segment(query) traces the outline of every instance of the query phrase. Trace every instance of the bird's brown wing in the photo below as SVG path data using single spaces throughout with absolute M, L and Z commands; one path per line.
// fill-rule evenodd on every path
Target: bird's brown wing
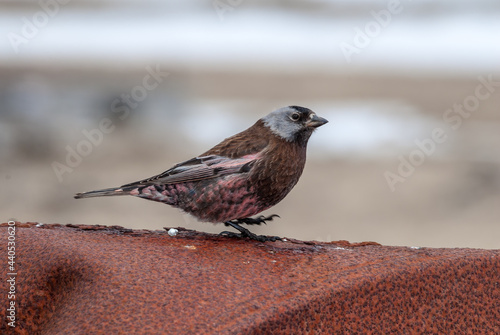
M 237 173 L 245 173 L 249 171 L 257 159 L 259 155 L 249 155 L 235 159 L 214 155 L 198 157 L 189 160 L 178 164 L 166 171 L 158 175 L 146 179 L 121 186 L 121 188 L 125 188 L 148 185 L 171 184 L 197 181 L 201 180 L 214 178 L 225 175 Z
M 195 181 L 214 178 L 223 175 L 248 172 L 251 168 L 256 160 L 260 158 L 264 149 L 268 146 L 270 133 L 268 129 L 264 126 L 260 119 L 251 127 L 246 130 L 226 139 L 200 156 L 181 163 L 158 175 L 136 182 L 124 185 L 121 187 L 129 187 L 159 184 L 169 184 Z

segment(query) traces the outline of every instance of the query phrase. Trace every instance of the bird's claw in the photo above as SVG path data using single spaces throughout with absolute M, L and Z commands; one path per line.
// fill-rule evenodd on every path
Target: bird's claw
M 279 218 L 280 216 L 276 214 L 269 215 L 271 216 L 266 217 L 262 215 L 258 217 L 254 218 L 245 218 L 233 220 L 231 222 L 238 224 L 244 223 L 245 224 L 252 225 L 257 224 L 255 225 L 259 225 L 263 223 L 266 224 L 266 221 L 271 221 L 275 218 L 273 217 L 277 217 Z
M 273 236 L 257 235 L 251 232 L 247 229 L 239 225 L 238 222 L 234 222 L 234 221 L 238 221 L 236 220 L 232 221 L 225 222 L 226 226 L 231 226 L 240 232 L 240 233 L 225 231 L 222 232 L 218 235 L 237 238 L 245 238 L 245 237 L 262 242 L 270 241 L 274 242 L 278 240 L 281 240 L 281 238 L 277 236 Z M 271 216 L 271 220 L 272 218 L 274 216 Z M 273 215 L 276 216 L 278 215 Z
M 264 242 L 270 241 L 274 242 L 280 240 L 280 241 L 283 239 L 279 238 L 281 237 L 275 236 L 257 235 L 252 233 L 247 230 L 248 233 L 237 233 L 228 231 L 224 231 L 220 233 L 219 232 L 219 236 L 224 236 L 232 238 L 249 238 L 257 241 Z

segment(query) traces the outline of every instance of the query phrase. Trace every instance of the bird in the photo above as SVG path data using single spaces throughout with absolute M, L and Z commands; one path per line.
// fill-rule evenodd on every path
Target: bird
M 224 140 L 199 156 L 182 162 L 155 176 L 117 187 L 75 194 L 76 199 L 93 197 L 130 195 L 170 205 L 192 215 L 202 222 L 223 223 L 236 229 L 239 233 L 224 231 L 220 234 L 232 237 L 248 238 L 262 242 L 282 240 L 276 236 L 255 235 L 240 224 L 261 224 L 272 220 L 279 215 L 252 217 L 282 201 L 297 183 L 305 167 L 308 140 L 315 130 L 329 121 L 307 108 L 298 106 L 286 106 L 273 111 L 260 119 L 249 128 Z

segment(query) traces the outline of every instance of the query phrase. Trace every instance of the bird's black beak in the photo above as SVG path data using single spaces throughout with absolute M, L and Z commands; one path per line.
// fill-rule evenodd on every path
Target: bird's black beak
M 324 118 L 320 117 L 315 114 L 306 122 L 306 126 L 309 127 L 316 128 L 321 126 L 329 122 L 329 121 Z

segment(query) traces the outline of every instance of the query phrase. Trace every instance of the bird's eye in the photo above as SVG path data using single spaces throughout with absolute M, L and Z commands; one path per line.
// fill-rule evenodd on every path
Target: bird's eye
M 293 113 L 290 117 L 292 121 L 298 121 L 300 118 L 300 114 L 298 113 Z

